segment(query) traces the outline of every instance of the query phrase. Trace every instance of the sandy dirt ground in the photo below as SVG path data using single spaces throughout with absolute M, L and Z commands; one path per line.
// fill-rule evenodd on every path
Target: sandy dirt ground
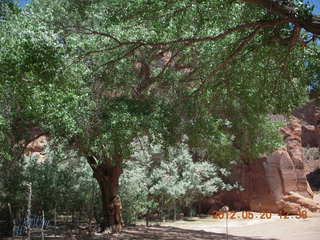
M 126 227 L 121 234 L 113 235 L 106 233 L 101 234 L 97 233 L 89 235 L 85 231 L 65 229 L 59 228 L 58 233 L 53 234 L 52 230 L 49 229 L 45 231 L 45 239 L 50 240 L 142 240 L 320 240 L 320 213 L 304 216 L 306 218 L 299 218 L 296 216 L 281 217 L 277 214 L 272 214 L 269 218 L 261 213 L 252 213 L 251 219 L 246 218 L 246 212 L 238 212 L 230 218 L 230 213 L 227 220 L 225 213 L 222 219 L 216 218 L 209 216 L 201 218 L 190 218 L 174 222 L 153 223 L 153 227 L 146 227 L 143 225 L 138 225 L 134 227 Z M 32 239 L 41 239 L 41 233 L 33 232 Z M 24 237 L 17 237 L 16 240 L 26 239 Z M 320 194 L 316 197 L 320 199 Z
M 253 219 L 248 219 L 246 220 L 242 218 L 242 213 L 236 213 L 237 219 L 229 219 L 227 224 L 226 219 L 202 219 L 192 222 L 185 223 L 185 221 L 182 221 L 170 224 L 161 224 L 170 227 L 175 227 L 185 229 L 208 232 L 213 234 L 211 239 L 227 239 L 226 234 L 228 230 L 229 239 L 232 240 L 262 239 L 269 240 L 320 240 L 320 214 L 315 214 L 304 219 L 297 219 L 297 216 L 290 216 L 286 219 L 282 218 L 276 214 L 272 215 L 271 219 L 260 219 L 261 215 L 260 213 L 255 213 Z M 219 236 L 224 235 L 222 238 L 215 238 L 218 233 Z M 228 224 L 228 229 L 225 227 Z
M 128 240 L 320 240 L 320 215 L 311 216 L 305 219 L 296 219 L 295 216 L 290 216 L 289 219 L 282 219 L 277 215 L 274 214 L 271 219 L 260 219 L 261 213 L 254 214 L 254 218 L 249 220 L 242 219 L 241 213 L 237 213 L 238 219 L 228 219 L 228 229 L 226 229 L 226 219 L 213 219 L 212 217 L 200 218 L 194 218 L 187 221 L 167 222 L 151 227 L 147 227 L 140 225 L 133 227 L 126 227 L 122 233 L 118 235 L 111 235 L 107 233 L 102 234 L 96 233 L 92 235 L 83 234 L 77 231 L 73 232 L 65 232 L 55 235 L 46 233 L 45 239 L 50 240 Z M 40 233 L 33 232 L 32 240 L 40 239 Z M 16 240 L 24 239 L 20 237 Z

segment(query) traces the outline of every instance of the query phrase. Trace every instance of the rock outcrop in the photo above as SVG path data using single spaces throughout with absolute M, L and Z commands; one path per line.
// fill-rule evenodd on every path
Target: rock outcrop
M 302 143 L 305 155 L 304 162 L 306 174 L 313 172 L 320 168 L 320 153 L 319 149 L 320 145 L 320 104 L 319 100 L 315 100 L 308 103 L 302 107 L 293 112 L 293 115 L 298 118 L 299 118 L 302 124 L 302 131 L 301 135 Z
M 223 192 L 209 199 L 203 204 L 206 206 L 211 206 L 211 210 L 218 209 L 223 205 L 229 205 L 231 209 L 238 210 L 248 209 L 253 211 L 282 212 L 290 214 L 298 214 L 302 209 L 311 212 L 320 212 L 320 203 L 312 199 L 314 195 L 306 177 L 306 175 L 317 168 L 317 163 L 320 159 L 314 159 L 306 164 L 304 158 L 304 146 L 319 147 L 320 143 L 320 133 L 318 125 L 320 124 L 320 106 L 315 102 L 311 102 L 303 108 L 297 110 L 294 115 L 297 116 L 290 119 L 287 126 L 280 130 L 284 135 L 285 146 L 272 153 L 271 155 L 258 159 L 248 164 L 240 164 L 234 167 L 232 171 L 232 178 L 245 188 L 243 192 L 238 190 L 227 192 Z
M 36 158 L 38 163 L 42 163 L 47 159 L 48 155 L 44 153 L 45 150 L 48 144 L 48 139 L 47 134 L 45 134 L 38 128 L 32 128 L 31 131 L 31 135 L 30 140 L 26 144 L 24 149 L 25 149 L 24 153 L 26 157 L 35 158 Z

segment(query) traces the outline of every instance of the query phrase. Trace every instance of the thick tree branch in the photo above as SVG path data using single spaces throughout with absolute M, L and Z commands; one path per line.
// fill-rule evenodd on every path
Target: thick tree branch
M 289 22 L 289 19 L 279 19 L 281 20 L 267 21 L 259 21 L 247 23 L 243 23 L 231 28 L 227 29 L 223 32 L 214 36 L 210 36 L 197 38 L 191 37 L 193 38 L 179 38 L 174 40 L 161 42 L 150 42 L 141 40 L 133 41 L 122 41 L 107 33 L 100 32 L 96 31 L 85 32 L 81 31 L 81 27 L 76 30 L 71 30 L 80 34 L 87 33 L 85 34 L 96 35 L 109 38 L 117 42 L 119 44 L 114 48 L 130 45 L 149 46 L 158 47 L 170 45 L 180 43 L 186 43 L 191 44 L 210 41 L 216 41 L 221 39 L 232 33 L 237 31 L 255 27 L 271 27 L 277 25 L 281 25 Z
M 103 32 L 95 31 L 85 27 L 75 26 L 70 26 L 66 27 L 63 27 L 63 29 L 69 31 L 69 32 L 73 32 L 88 35 L 100 35 L 111 39 L 119 44 L 121 43 L 120 40 L 115 37 L 111 34 Z
M 234 57 L 241 53 L 243 50 L 256 35 L 261 31 L 261 27 L 257 27 L 253 32 L 244 38 L 243 37 L 242 41 L 238 47 L 229 55 L 212 71 L 208 77 L 201 81 L 199 88 L 192 94 L 194 94 L 200 91 L 208 80 L 212 79 L 215 75 L 223 69 L 228 63 L 234 59 Z M 219 82 L 217 83 L 216 83 L 214 88 L 218 86 L 221 83 Z
M 143 96 L 142 92 L 146 89 L 153 83 L 153 79 L 151 77 L 151 72 L 149 64 L 145 61 L 144 60 L 140 60 L 140 61 L 136 63 L 136 66 L 139 66 L 138 78 L 142 80 L 134 90 L 134 97 L 139 98 Z
M 119 57 L 111 60 L 97 67 L 99 68 L 96 69 L 101 69 L 101 68 L 106 66 L 109 65 L 114 64 L 127 57 L 133 54 L 135 50 L 136 50 L 141 47 L 141 45 L 137 45 L 133 47 L 126 52 L 126 53 Z
M 309 18 L 302 18 L 294 7 L 288 4 L 286 4 L 282 1 L 268 0 L 240 0 L 247 3 L 257 4 L 255 5 L 257 5 L 265 8 L 276 15 L 280 16 L 286 19 L 295 24 L 299 25 L 308 31 L 314 34 L 319 35 L 320 35 L 320 16 L 316 15 L 313 15 Z
M 93 156 L 89 156 L 85 159 L 87 159 L 87 161 L 94 172 L 95 170 L 96 172 L 96 170 L 98 166 L 98 164 L 95 157 Z
M 143 45 L 156 46 L 163 46 L 171 44 L 182 43 L 187 43 L 191 44 L 201 42 L 212 41 L 216 41 L 223 38 L 232 33 L 241 30 L 254 27 L 269 27 L 277 25 L 281 25 L 289 22 L 285 19 L 280 19 L 282 20 L 268 21 L 260 21 L 240 24 L 234 27 L 228 29 L 224 31 L 224 32 L 214 36 L 203 37 L 197 38 L 180 38 L 175 40 L 164 42 L 142 42 L 144 41 L 130 42 L 133 43 L 139 43 Z
M 296 25 L 292 34 L 290 41 L 289 52 L 290 52 L 295 45 L 299 40 L 300 36 L 301 28 L 299 25 Z

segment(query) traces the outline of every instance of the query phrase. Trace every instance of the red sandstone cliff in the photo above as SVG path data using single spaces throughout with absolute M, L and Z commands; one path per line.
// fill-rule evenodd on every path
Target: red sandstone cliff
M 244 187 L 245 191 L 234 191 L 221 193 L 207 200 L 204 205 L 209 206 L 213 209 L 217 209 L 226 204 L 235 210 L 249 209 L 253 211 L 284 212 L 291 214 L 297 213 L 301 210 L 306 210 L 312 212 L 320 212 L 320 203 L 312 199 L 314 195 L 307 180 L 306 175 L 320 167 L 320 154 L 318 159 L 312 159 L 305 162 L 304 153 L 304 147 L 320 147 L 320 141 L 320 106 L 317 102 L 313 101 L 294 112 L 294 117 L 288 121 L 288 125 L 280 130 L 284 136 L 285 147 L 279 149 L 268 156 L 256 160 L 248 164 L 241 164 L 236 166 L 232 171 L 232 178 Z
M 42 163 L 47 159 L 48 155 L 43 153 L 48 144 L 48 139 L 47 134 L 44 134 L 39 128 L 35 127 L 30 130 L 30 136 L 31 134 L 30 140 L 26 144 L 24 147 L 24 154 L 27 158 L 28 157 L 36 158 L 38 163 Z M 24 139 L 21 144 L 24 145 Z

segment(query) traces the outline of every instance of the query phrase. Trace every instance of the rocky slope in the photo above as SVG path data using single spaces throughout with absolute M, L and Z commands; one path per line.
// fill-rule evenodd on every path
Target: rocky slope
M 306 176 L 313 175 L 313 180 L 317 181 L 319 176 L 312 173 L 320 167 L 320 153 L 318 159 L 316 156 L 305 158 L 304 154 L 311 146 L 315 149 L 314 153 L 319 152 L 318 148 L 320 144 L 320 105 L 316 101 L 312 101 L 293 113 L 294 117 L 289 120 L 287 126 L 279 130 L 284 134 L 285 147 L 279 149 L 268 156 L 256 160 L 248 164 L 240 164 L 233 168 L 232 173 L 232 178 L 244 187 L 245 191 L 238 191 L 224 192 L 206 200 L 204 206 L 210 206 L 211 209 L 218 209 L 223 205 L 229 205 L 231 209 L 238 210 L 249 209 L 253 211 L 282 212 L 296 215 L 299 211 L 304 210 L 311 212 L 320 212 L 320 203 L 313 199 L 314 195 Z

